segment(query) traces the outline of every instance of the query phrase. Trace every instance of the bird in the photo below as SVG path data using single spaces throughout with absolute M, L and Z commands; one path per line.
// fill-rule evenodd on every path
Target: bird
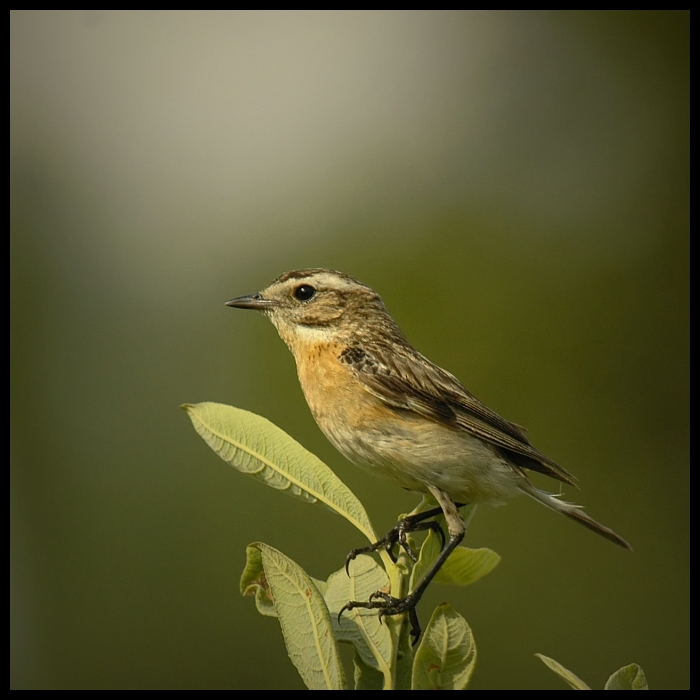
M 415 607 L 441 566 L 464 538 L 466 527 L 458 507 L 467 504 L 501 504 L 522 493 L 626 549 L 632 549 L 626 540 L 585 513 L 581 507 L 533 485 L 527 472 L 539 472 L 571 486 L 576 484 L 572 474 L 532 446 L 524 428 L 501 417 L 467 390 L 457 378 L 422 355 L 409 342 L 389 314 L 380 296 L 373 289 L 347 274 L 332 269 L 310 268 L 286 272 L 260 291 L 226 301 L 226 306 L 261 311 L 272 323 L 294 357 L 301 389 L 316 423 L 335 448 L 351 462 L 406 489 L 431 496 L 440 507 L 408 516 L 374 545 L 350 552 L 345 566 L 359 554 L 399 544 L 413 556 L 406 542 L 406 533 L 432 528 L 442 535 L 443 545 L 439 556 L 410 593 L 399 599 L 379 590 L 366 601 L 350 601 L 340 612 L 358 607 L 378 609 L 380 617 L 408 612 L 414 643 L 421 634 Z M 441 527 L 429 518 L 444 513 L 449 538 L 445 540 Z

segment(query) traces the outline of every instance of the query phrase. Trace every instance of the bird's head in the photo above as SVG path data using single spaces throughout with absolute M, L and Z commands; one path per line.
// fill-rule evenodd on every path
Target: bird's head
M 380 297 L 372 289 L 346 274 L 330 269 L 314 268 L 291 271 L 280 276 L 259 292 L 236 298 L 226 302 L 226 306 L 259 310 L 269 317 L 283 339 L 293 352 L 302 344 L 309 342 L 349 342 L 358 335 L 364 335 L 371 327 L 374 331 L 396 327 L 388 314 Z

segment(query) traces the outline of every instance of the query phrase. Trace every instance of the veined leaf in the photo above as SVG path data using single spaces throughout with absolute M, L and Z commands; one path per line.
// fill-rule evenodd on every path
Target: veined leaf
M 470 628 L 464 618 L 452 609 L 448 604 L 444 603 L 436 608 L 416 652 L 413 665 L 412 690 L 458 690 L 465 689 L 472 675 L 476 661 L 476 648 Z
M 413 665 L 415 654 L 415 650 L 413 646 L 413 638 L 410 632 L 410 626 L 406 620 L 401 626 L 397 646 L 395 680 L 395 690 L 410 690 L 412 681 Z
M 457 547 L 443 565 L 433 580 L 438 583 L 464 586 L 475 582 L 490 572 L 500 561 L 500 556 L 495 552 L 487 548 L 477 548 Z M 430 531 L 421 548 L 419 559 L 411 573 L 410 590 L 414 588 L 439 554 L 441 549 L 440 539 L 434 532 Z
M 338 620 L 338 613 L 350 600 L 359 601 L 367 601 L 372 594 L 380 589 L 389 593 L 389 580 L 385 571 L 371 557 L 360 555 L 350 565 L 350 577 L 343 568 L 329 576 L 325 600 L 330 612 L 335 636 L 338 641 L 351 643 L 364 664 L 379 671 L 387 683 L 391 684 L 391 669 L 393 661 L 393 646 L 391 633 L 387 621 L 380 622 L 377 610 L 358 608 L 346 612 Z
M 591 690 L 591 688 L 578 677 L 555 660 L 542 654 L 536 653 L 535 656 L 537 657 L 549 668 L 567 683 L 575 690 Z
M 309 576 L 293 561 L 277 550 L 259 541 L 250 545 L 248 549 L 254 548 L 259 551 L 263 571 L 280 624 L 289 656 L 309 689 L 330 690 L 346 689 L 346 681 L 333 634 L 330 615 L 322 596 Z
M 255 545 L 249 545 L 246 549 L 246 564 L 240 580 L 240 591 L 243 596 L 255 596 L 256 607 L 260 613 L 266 616 L 277 617 L 272 595 L 265 574 L 260 550 Z M 324 598 L 328 587 L 328 583 L 309 576 L 313 583 Z
M 261 551 L 257 545 L 249 545 L 246 549 L 246 565 L 242 574 L 240 584 L 241 595 L 248 596 L 254 595 L 257 609 L 260 613 L 267 616 L 277 617 L 272 594 L 265 573 L 263 565 Z
M 375 668 L 365 663 L 360 655 L 358 654 L 357 649 L 353 649 L 353 658 L 355 690 L 383 690 L 384 686 L 384 676 Z
M 433 580 L 439 583 L 464 586 L 475 582 L 490 572 L 500 561 L 500 555 L 488 548 L 477 548 L 457 547 L 450 556 Z
M 644 672 L 638 664 L 634 663 L 621 668 L 611 675 L 605 686 L 605 690 L 649 690 Z
M 329 467 L 282 430 L 266 419 L 251 412 L 218 403 L 205 402 L 193 405 L 187 403 L 182 407 L 188 414 L 196 430 L 216 453 L 225 461 L 239 470 L 277 489 L 285 491 L 310 502 L 321 502 L 347 519 L 354 525 L 373 543 L 377 540 L 368 516 L 361 503 Z

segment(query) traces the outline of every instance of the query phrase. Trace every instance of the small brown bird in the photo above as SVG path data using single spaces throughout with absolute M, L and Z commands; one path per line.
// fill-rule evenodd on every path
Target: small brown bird
M 522 492 L 621 546 L 630 549 L 626 541 L 610 529 L 589 517 L 579 506 L 561 501 L 557 496 L 535 487 L 527 477 L 528 469 L 573 485 L 572 474 L 534 448 L 521 427 L 504 419 L 475 398 L 454 376 L 431 362 L 410 345 L 374 291 L 348 275 L 330 269 L 305 269 L 284 273 L 260 292 L 227 301 L 227 306 L 260 310 L 271 320 L 295 358 L 301 387 L 316 422 L 333 445 L 350 461 L 405 488 L 432 495 L 445 515 L 449 536 L 439 557 L 414 590 L 401 600 L 379 592 L 365 602 L 351 601 L 345 608 L 364 607 L 379 609 L 381 616 L 409 612 L 414 636 L 421 634 L 414 608 L 433 577 L 465 535 L 465 524 L 456 504 L 502 503 Z M 349 555 L 405 543 L 405 533 L 433 526 L 424 521 L 441 511 L 437 509 L 410 516 L 375 545 Z

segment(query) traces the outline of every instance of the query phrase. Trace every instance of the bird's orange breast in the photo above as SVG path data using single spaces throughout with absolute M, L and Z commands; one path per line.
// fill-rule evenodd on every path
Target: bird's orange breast
M 335 343 L 315 343 L 297 349 L 295 356 L 300 383 L 311 412 L 324 433 L 330 421 L 335 425 L 338 421 L 350 425 L 356 425 L 368 419 L 376 400 L 364 388 L 354 375 L 351 368 L 340 362 L 339 356 L 344 347 Z

